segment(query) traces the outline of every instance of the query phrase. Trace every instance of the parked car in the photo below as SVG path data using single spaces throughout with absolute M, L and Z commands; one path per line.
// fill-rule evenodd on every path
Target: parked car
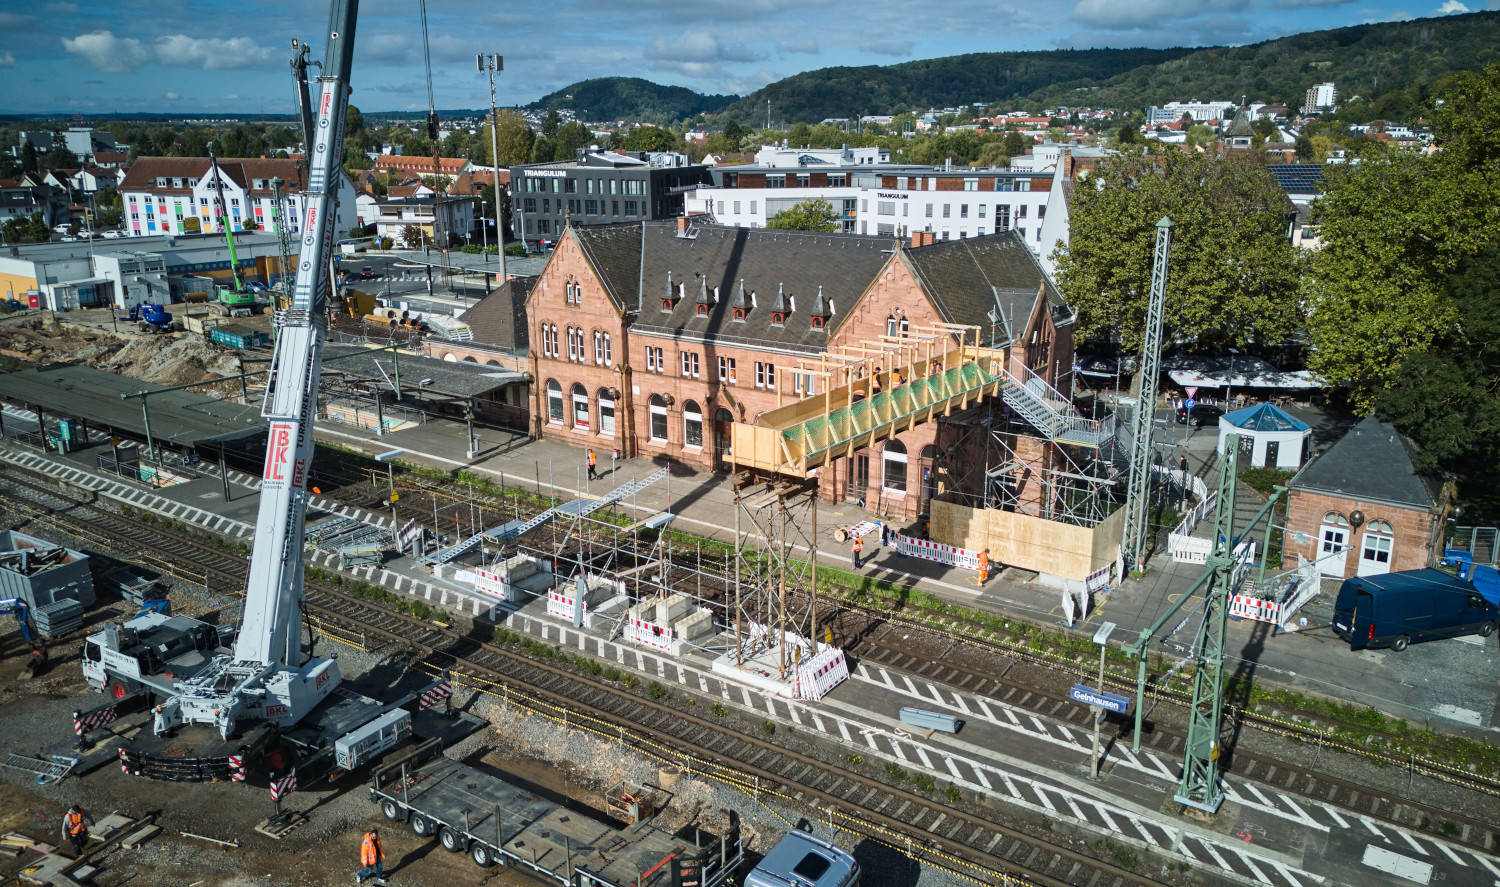
M 1114 359 L 1097 355 L 1085 354 L 1075 356 L 1075 363 L 1078 367 L 1078 371 L 1084 375 L 1098 377 L 1112 377 L 1118 374 L 1118 364 Z
M 376 277 L 375 269 L 371 266 L 366 266 L 361 269 L 360 276 L 365 279 L 371 279 Z
M 1194 406 L 1191 410 L 1185 407 L 1179 407 L 1176 416 L 1177 424 L 1190 424 L 1194 427 L 1203 427 L 1207 425 L 1216 425 L 1225 412 L 1225 408 L 1215 405 L 1202 404 Z
M 78 241 L 81 239 L 79 237 L 71 235 L 63 235 L 60 239 L 61 242 L 69 243 Z
M 103 239 L 116 239 L 122 236 L 121 232 L 116 230 L 104 231 L 100 236 Z
M 244 285 L 246 290 L 256 294 L 260 294 L 268 291 L 269 287 L 258 281 L 249 281 Z
M 1403 652 L 1410 643 L 1475 634 L 1485 638 L 1492 635 L 1500 622 L 1500 609 L 1484 590 L 1469 581 L 1435 569 L 1423 569 L 1347 579 L 1340 587 L 1334 606 L 1333 627 L 1335 633 L 1350 643 L 1351 649 L 1390 648 L 1397 652 Z

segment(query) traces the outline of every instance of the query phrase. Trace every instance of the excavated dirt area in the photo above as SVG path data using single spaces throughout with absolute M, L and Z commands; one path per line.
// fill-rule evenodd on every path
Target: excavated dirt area
M 39 366 L 54 364 L 82 364 L 165 386 L 189 384 L 240 372 L 235 350 L 206 341 L 201 334 L 186 332 L 162 333 L 140 333 L 132 324 L 111 321 L 111 312 L 102 309 L 71 312 L 55 316 L 39 312 L 0 319 L 0 356 Z M 259 317 L 235 323 L 257 327 L 266 325 L 268 319 Z M 186 306 L 170 306 L 180 310 Z

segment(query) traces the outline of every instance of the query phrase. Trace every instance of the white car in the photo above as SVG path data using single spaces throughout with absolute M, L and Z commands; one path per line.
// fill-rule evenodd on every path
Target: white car
M 65 243 L 78 242 L 80 238 L 70 235 L 65 235 L 60 238 L 60 241 Z
M 121 232 L 113 230 L 103 232 L 100 236 L 103 239 L 116 239 L 122 236 Z

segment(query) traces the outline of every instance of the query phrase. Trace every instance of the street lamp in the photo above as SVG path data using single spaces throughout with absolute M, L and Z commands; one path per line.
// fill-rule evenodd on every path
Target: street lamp
M 502 284 L 505 279 L 505 256 L 501 220 L 499 168 L 498 157 L 498 115 L 496 110 L 494 77 L 497 71 L 503 70 L 503 57 L 496 54 L 477 54 L 476 59 L 478 71 L 489 73 L 491 108 L 491 120 L 494 208 L 494 223 L 497 230 L 497 247 L 498 279 Z
M 1229 359 L 1229 366 L 1228 381 L 1226 387 L 1226 395 L 1224 407 L 1225 411 L 1228 412 L 1232 402 L 1231 396 L 1234 373 L 1234 362 L 1235 356 L 1241 353 L 1236 349 L 1230 347 L 1229 351 L 1231 355 Z

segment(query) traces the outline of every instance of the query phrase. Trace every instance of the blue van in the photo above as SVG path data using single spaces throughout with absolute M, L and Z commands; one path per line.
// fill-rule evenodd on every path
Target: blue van
M 1410 643 L 1473 634 L 1489 637 L 1500 624 L 1500 607 L 1471 582 L 1435 569 L 1423 569 L 1348 579 L 1341 585 L 1334 607 L 1333 628 L 1338 635 L 1350 643 L 1351 649 L 1390 648 L 1398 652 L 1405 650 Z
M 828 842 L 800 829 L 794 829 L 775 845 L 745 879 L 745 887 L 859 887 L 860 867 L 852 856 Z

